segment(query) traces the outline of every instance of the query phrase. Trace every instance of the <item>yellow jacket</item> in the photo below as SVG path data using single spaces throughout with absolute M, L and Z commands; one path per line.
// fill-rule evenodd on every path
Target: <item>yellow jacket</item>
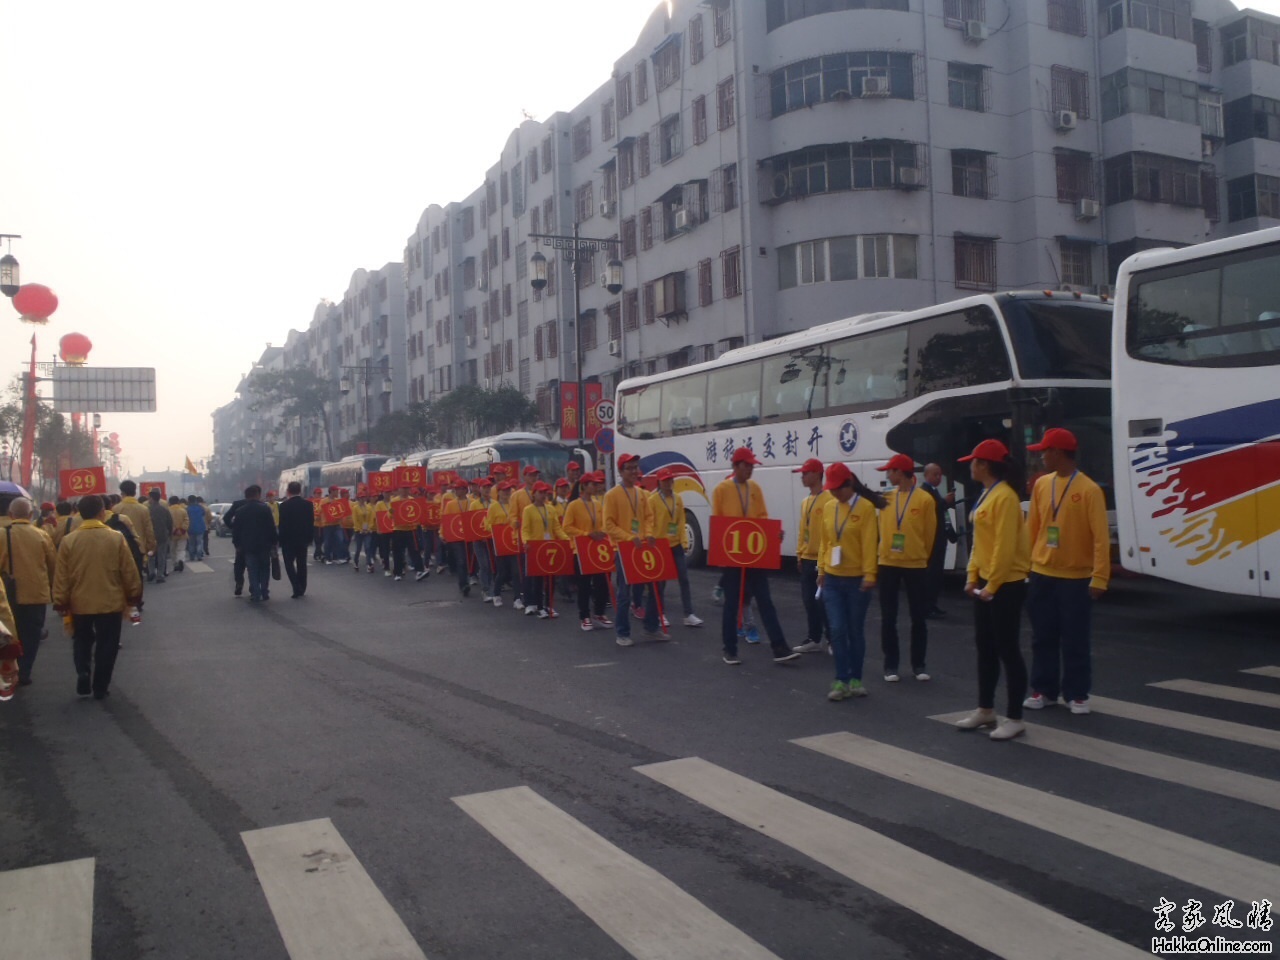
M 355 501 L 352 505 L 352 511 L 353 531 L 360 533 L 367 533 L 372 531 L 375 520 L 373 505 Z
M 604 532 L 604 520 L 602 512 L 598 504 L 580 497 L 568 503 L 565 508 L 562 526 L 564 532 L 569 539 L 590 535 L 595 532 Z M 574 548 L 576 553 L 576 542 Z
M 10 526 L 0 533 L 0 573 L 9 574 L 10 568 L 9 541 L 13 543 L 13 575 L 17 585 L 16 603 L 23 605 L 47 605 L 51 599 L 51 590 L 56 568 L 56 554 L 51 538 L 28 520 L 13 520 Z
M 834 497 L 823 507 L 822 519 L 819 525 L 819 554 L 818 561 L 820 573 L 844 577 L 863 577 L 865 583 L 874 583 L 878 573 L 877 545 L 878 533 L 875 508 L 868 500 L 856 495 L 847 507 Z M 841 549 L 840 564 L 833 563 L 833 547 L 839 545 Z
M 553 510 L 547 504 L 540 508 L 533 504 L 524 509 L 522 517 L 522 539 L 526 543 L 547 539 L 564 540 L 568 539 Z
M 58 516 L 55 526 L 52 532 L 52 538 L 56 548 L 59 546 L 66 535 L 78 528 L 83 520 L 77 512 L 66 516 Z
M 512 491 L 509 501 L 509 509 L 513 516 L 517 518 L 517 527 L 521 526 L 524 511 L 528 506 L 532 504 L 532 497 L 530 492 L 523 486 Z
M 834 499 L 833 495 L 823 488 L 817 495 L 810 494 L 803 499 L 800 509 L 797 554 L 800 559 L 817 560 L 819 553 L 818 531 L 825 505 Z
M 994 594 L 1004 583 L 1026 581 L 1030 567 L 1030 544 L 1019 498 L 1008 482 L 999 482 L 988 489 L 971 515 L 973 546 L 968 566 L 967 583 L 984 583 L 987 591 Z
M 18 639 L 16 625 L 12 611 L 8 603 L 4 590 L 0 588 L 0 622 L 15 641 Z
M 270 501 L 268 505 L 271 511 L 273 517 L 273 521 L 278 528 L 279 524 L 279 503 L 275 501 Z
M 907 495 L 896 489 L 887 497 L 888 505 L 880 511 L 879 524 L 880 530 L 879 565 L 899 568 L 922 569 L 928 566 L 937 533 L 937 519 L 935 502 L 928 493 L 914 485 Z M 895 550 L 895 539 L 899 535 L 901 550 Z
M 339 498 L 342 499 L 347 499 L 351 506 L 351 513 L 341 519 L 340 525 L 343 529 L 355 531 L 355 509 L 359 502 L 348 498 Z
M 1048 576 L 1071 579 L 1090 579 L 1090 588 L 1106 590 L 1110 577 L 1110 535 L 1103 492 L 1091 478 L 1077 471 L 1069 481 L 1052 474 L 1039 478 L 1034 486 L 1027 521 L 1031 550 L 1032 572 Z M 1050 527 L 1058 527 L 1057 547 L 1049 546 Z M 1057 507 L 1056 519 L 1054 515 L 1054 503 Z
M 637 485 L 629 490 L 621 483 L 604 493 L 604 532 L 617 544 L 652 535 L 652 520 L 649 494 Z
M 387 501 L 379 500 L 369 506 L 369 519 L 370 529 L 374 532 L 378 532 L 378 514 L 382 513 L 386 513 L 390 511 L 390 505 Z
M 122 517 L 128 518 L 138 541 L 139 548 L 145 553 L 154 553 L 157 546 L 148 508 L 133 497 L 123 497 L 113 512 Z
M 393 530 L 396 532 L 406 532 L 415 530 L 417 526 L 403 524 L 397 520 L 394 510 L 394 504 L 411 498 L 398 495 L 394 495 L 391 499 L 389 507 L 392 511 Z
M 189 516 L 186 507 L 181 504 L 176 504 L 169 507 L 173 520 L 173 539 L 185 539 L 189 526 Z
M 122 613 L 132 600 L 142 597 L 142 586 L 138 569 L 123 535 L 96 519 L 85 521 L 80 528 L 67 536 L 58 552 L 54 585 L 53 602 L 56 609 L 69 611 L 73 615 Z
M 712 500 L 712 515 L 740 518 L 768 519 L 768 513 L 762 489 L 755 480 L 747 480 L 745 489 L 740 489 L 738 484 L 731 478 L 723 481 L 714 488 Z M 743 510 L 743 497 L 747 501 L 747 510 Z
M 505 506 L 496 501 L 490 504 L 487 513 L 487 526 L 490 531 L 504 524 L 516 529 L 517 535 L 520 531 L 521 518 L 512 511 L 510 502 Z
M 680 546 L 687 551 L 689 547 L 685 510 L 681 496 L 673 491 L 670 504 L 660 490 L 655 490 L 650 497 L 650 512 L 652 535 L 656 537 L 664 537 L 672 547 Z

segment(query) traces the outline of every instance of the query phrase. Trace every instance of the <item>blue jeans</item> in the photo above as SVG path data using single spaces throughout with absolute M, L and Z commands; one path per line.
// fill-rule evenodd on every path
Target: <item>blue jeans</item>
M 344 560 L 349 558 L 344 532 L 340 525 L 324 527 L 324 552 L 326 561 L 333 562 Z
M 865 631 L 865 620 L 871 599 L 871 592 L 861 590 L 863 577 L 844 577 L 827 574 L 823 582 L 823 596 L 830 632 L 831 646 L 835 664 L 837 680 L 846 683 L 854 679 L 861 681 L 866 648 Z
M 687 560 L 683 545 L 678 544 L 672 547 L 672 552 L 675 563 L 682 607 L 686 617 L 694 614 L 691 589 L 688 573 Z M 663 602 L 665 610 L 665 586 L 667 581 L 660 581 L 656 584 L 658 596 Z
M 190 561 L 198 561 L 202 559 L 204 555 L 203 548 L 203 531 L 193 531 L 189 530 L 187 540 L 187 559 Z
M 616 564 L 616 582 L 617 600 L 615 614 L 615 632 L 618 637 L 626 638 L 631 636 L 630 610 L 631 604 L 627 602 L 629 597 L 636 603 L 643 598 L 643 585 L 630 586 L 626 581 L 621 561 Z M 648 633 L 655 633 L 660 630 L 656 604 L 650 603 L 645 606 L 644 628 Z
M 249 591 L 251 599 L 267 599 L 269 595 L 270 573 L 270 553 L 266 551 L 245 551 L 245 559 L 249 585 Z
M 361 552 L 365 554 L 366 562 L 372 564 L 373 560 L 373 534 L 366 532 L 356 532 L 353 536 L 351 548 L 354 561 L 358 563 Z
M 1091 614 L 1093 601 L 1089 594 L 1090 578 L 1065 579 L 1032 573 L 1029 579 L 1026 608 L 1032 629 L 1032 664 L 1030 684 L 1032 690 L 1054 701 L 1061 694 L 1067 701 L 1087 699 L 1091 688 Z

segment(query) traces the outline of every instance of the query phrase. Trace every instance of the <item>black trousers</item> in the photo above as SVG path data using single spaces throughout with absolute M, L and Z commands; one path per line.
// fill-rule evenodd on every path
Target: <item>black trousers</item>
M 19 661 L 19 679 L 25 680 L 30 678 L 31 671 L 39 649 L 46 618 L 47 604 L 17 604 L 12 609 L 18 638 L 23 648 L 23 654 Z
M 374 537 L 375 549 L 380 560 L 383 570 L 390 570 L 390 553 L 392 534 L 386 533 L 375 533 Z
M 789 653 L 790 649 L 786 640 L 773 603 L 766 571 L 748 567 L 745 572 L 746 593 L 742 600 L 744 605 L 754 598 L 775 656 Z M 738 652 L 737 619 L 742 573 L 739 568 L 728 568 L 723 571 L 720 584 L 724 592 L 724 602 L 722 618 L 722 641 L 724 652 L 732 657 Z M 625 602 L 625 598 L 619 597 L 619 604 Z
M 233 573 L 234 582 L 237 590 L 242 590 L 245 582 L 246 566 L 244 551 L 237 547 L 234 554 Z
M 910 661 L 913 673 L 925 673 L 927 653 L 928 575 L 928 569 L 899 567 L 882 564 L 879 568 L 878 584 L 881 619 L 881 638 L 885 674 L 897 673 L 899 665 L 899 636 L 897 626 L 900 588 L 905 590 L 911 623 L 910 646 Z
M 465 593 L 469 592 L 470 580 L 470 565 L 471 557 L 467 542 L 456 542 L 449 545 L 449 550 L 452 555 L 459 589 Z
M 1020 648 L 1019 639 L 1021 616 L 1027 593 L 1027 583 L 1007 583 L 1000 587 L 991 601 L 974 600 L 974 623 L 977 652 L 980 708 L 994 709 L 995 693 L 1002 665 L 1005 671 L 1008 697 L 1007 717 L 1012 720 L 1022 720 L 1023 701 L 1027 693 L 1027 670 Z
M 822 600 L 816 597 L 818 572 L 818 565 L 816 560 L 802 559 L 800 562 L 802 599 L 807 619 L 807 641 L 821 642 L 824 638 L 830 640 L 830 635 L 825 606 Z
M 518 556 L 497 556 L 491 588 L 491 596 L 500 596 L 504 587 L 513 583 L 516 579 L 518 568 Z
M 942 541 L 941 549 L 935 546 L 926 569 L 926 604 L 928 612 L 939 609 L 938 602 L 943 586 L 946 549 L 946 540 L 941 528 L 937 538 Z
M 293 593 L 297 595 L 305 595 L 307 587 L 307 561 L 310 544 L 304 543 L 281 546 L 281 553 L 285 572 L 292 587 Z
M 583 574 L 579 573 L 576 577 L 577 583 L 577 597 L 579 617 L 583 621 L 593 614 L 599 618 L 604 615 L 609 596 L 607 574 L 600 573 L 594 574 Z
M 421 555 L 413 531 L 404 530 L 392 532 L 393 572 L 395 576 L 403 576 L 405 569 L 405 556 L 407 551 L 413 569 L 420 572 L 423 568 Z
M 90 676 L 92 693 L 104 693 L 108 691 L 119 649 L 123 617 L 121 612 L 110 613 L 75 615 L 73 619 L 73 656 L 77 674 Z

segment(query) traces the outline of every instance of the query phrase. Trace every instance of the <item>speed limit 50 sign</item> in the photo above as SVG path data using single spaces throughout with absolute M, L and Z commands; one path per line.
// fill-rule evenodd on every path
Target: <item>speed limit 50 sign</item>
M 610 425 L 614 422 L 615 416 L 615 405 L 614 400 L 606 398 L 598 401 L 593 408 L 594 415 L 600 424 L 605 426 Z

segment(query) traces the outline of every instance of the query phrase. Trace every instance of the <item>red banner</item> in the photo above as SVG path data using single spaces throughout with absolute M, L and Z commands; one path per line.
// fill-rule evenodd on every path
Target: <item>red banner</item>
M 574 573 L 573 554 L 569 544 L 561 540 L 532 541 L 526 545 L 527 569 L 529 576 L 569 576 Z
M 436 486 L 443 488 L 451 487 L 460 477 L 456 471 L 450 470 L 437 470 L 432 472 L 431 477 L 431 483 Z
M 515 461 L 495 462 L 490 465 L 489 472 L 489 476 L 496 481 L 503 480 L 519 480 L 521 465 L 519 460 Z
M 595 540 L 588 536 L 579 536 L 574 540 L 581 569 L 584 574 L 607 573 L 613 572 L 615 568 L 615 555 L 612 545 L 608 539 Z
M 603 397 L 603 388 L 602 384 L 595 382 L 584 383 L 584 406 L 585 440 L 594 441 L 596 434 L 603 425 L 598 420 L 595 413 L 595 406 Z
M 392 501 L 391 505 L 394 524 L 401 527 L 416 527 L 423 524 L 426 514 L 425 507 L 429 505 L 421 498 L 407 498 L 399 500 Z
M 578 383 L 562 383 L 561 388 L 561 428 L 560 439 L 565 440 L 577 440 L 581 434 L 580 429 Z
M 488 539 L 489 534 L 484 525 L 487 518 L 487 512 L 483 510 L 472 510 L 465 512 L 446 515 L 441 520 L 441 535 L 447 542 L 475 542 Z
M 352 506 L 350 500 L 342 499 L 336 499 L 322 505 L 321 510 L 324 521 L 329 524 L 338 523 L 352 515 Z
M 395 468 L 393 481 L 396 488 L 408 488 L 422 487 L 426 486 L 426 468 L 421 466 L 399 466 Z
M 152 489 L 158 489 L 162 500 L 167 499 L 167 490 L 165 482 L 139 482 L 139 499 L 146 499 Z
M 59 471 L 59 485 L 64 497 L 79 497 L 91 494 L 107 494 L 107 488 L 104 468 L 100 466 L 91 468 L 69 469 Z
M 708 544 L 708 565 L 723 567 L 749 567 L 765 569 L 779 569 L 781 565 L 781 551 L 782 529 L 781 521 L 774 519 L 753 519 L 713 516 L 710 521 L 710 530 Z
M 518 556 L 520 552 L 519 538 L 514 527 L 504 523 L 492 529 L 492 537 L 495 547 L 495 551 L 498 556 Z
M 374 494 L 391 492 L 396 489 L 395 482 L 395 475 L 394 471 L 378 471 L 369 473 L 368 489 Z
M 394 526 L 392 518 L 391 511 L 378 511 L 375 513 L 376 531 L 381 534 L 389 534 L 393 532 Z
M 674 559 L 669 542 L 664 539 L 659 539 L 652 545 L 645 543 L 623 542 L 618 545 L 618 552 L 627 582 L 633 584 L 671 580 L 677 577 Z

